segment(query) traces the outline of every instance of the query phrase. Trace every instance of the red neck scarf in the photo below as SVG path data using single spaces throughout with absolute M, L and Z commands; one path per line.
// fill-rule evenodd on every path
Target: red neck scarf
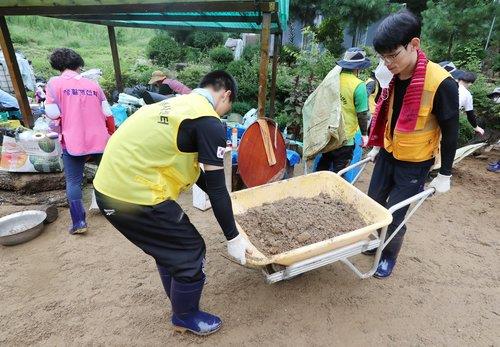
M 396 125 L 396 130 L 403 132 L 410 132 L 414 130 L 417 122 L 425 79 L 426 69 L 428 61 L 424 52 L 420 50 L 417 53 L 417 61 L 415 69 L 409 85 L 404 96 L 403 102 Z M 383 147 L 384 141 L 384 135 L 386 124 L 388 120 L 388 111 L 390 102 L 390 98 L 394 89 L 395 75 L 390 83 L 388 88 L 383 90 L 378 102 L 373 117 L 368 146 L 379 146 Z

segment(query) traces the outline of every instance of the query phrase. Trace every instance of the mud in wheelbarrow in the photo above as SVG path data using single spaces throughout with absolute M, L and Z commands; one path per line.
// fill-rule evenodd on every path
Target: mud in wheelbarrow
M 392 220 L 391 213 L 358 189 L 347 182 L 337 174 L 325 171 L 311 174 L 248 189 L 232 193 L 233 208 L 235 215 L 246 213 L 248 209 L 287 198 L 312 198 L 321 194 L 326 194 L 334 199 L 339 199 L 353 206 L 360 215 L 364 222 L 364 226 L 358 229 L 347 232 L 337 236 L 271 256 L 265 254 L 251 243 L 252 255 L 247 257 L 247 267 L 256 268 L 266 268 L 270 265 L 286 267 L 363 241 L 369 242 L 376 235 L 376 231 L 390 224 Z M 247 238 L 253 231 L 237 223 L 238 231 Z

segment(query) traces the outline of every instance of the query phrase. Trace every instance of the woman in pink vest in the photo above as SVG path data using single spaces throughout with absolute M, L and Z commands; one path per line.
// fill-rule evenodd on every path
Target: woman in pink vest
M 82 185 L 84 165 L 89 156 L 93 156 L 99 162 L 110 135 L 114 130 L 112 125 L 108 129 L 107 124 L 113 124 L 106 121 L 112 119 L 110 107 L 102 90 L 97 83 L 80 75 L 84 62 L 81 56 L 73 50 L 64 48 L 54 50 L 50 57 L 50 63 L 53 68 L 61 72 L 60 76 L 51 78 L 47 84 L 46 93 L 46 103 L 45 110 L 48 117 L 52 119 L 60 118 L 61 132 L 60 140 L 63 150 L 63 160 L 65 169 L 66 185 L 66 192 L 69 204 L 72 221 L 72 225 L 69 230 L 70 234 L 84 233 L 87 227 L 85 210 L 83 205 L 81 183 Z

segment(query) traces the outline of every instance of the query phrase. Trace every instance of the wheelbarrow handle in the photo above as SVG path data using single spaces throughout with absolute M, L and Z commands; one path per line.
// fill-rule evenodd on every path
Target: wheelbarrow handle
M 391 214 L 392 214 L 396 211 L 416 201 L 423 200 L 424 200 L 431 195 L 435 193 L 435 188 L 431 187 L 411 197 L 396 204 L 392 206 L 388 209 Z
M 371 161 L 371 158 L 365 158 L 353 164 L 348 166 L 341 170 L 337 173 L 340 177 L 341 176 L 351 170 L 355 168 L 366 164 Z
M 393 206 L 388 209 L 391 214 L 398 210 L 411 204 L 417 202 L 415 206 L 413 206 L 410 212 L 406 215 L 404 219 L 388 238 L 386 238 L 388 226 L 383 227 L 380 233 L 379 237 L 381 241 L 377 249 L 374 259 L 373 265 L 370 271 L 363 273 L 357 269 L 348 258 L 343 260 L 344 263 L 361 278 L 367 278 L 372 276 L 376 272 L 382 253 L 382 251 L 402 228 L 414 213 L 426 199 L 426 198 L 435 193 L 435 188 L 429 188 Z

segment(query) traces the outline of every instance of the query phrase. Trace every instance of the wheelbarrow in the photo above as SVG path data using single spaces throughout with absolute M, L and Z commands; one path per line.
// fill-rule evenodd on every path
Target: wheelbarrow
M 361 228 L 328 239 L 271 256 L 265 255 L 250 242 L 251 255 L 247 256 L 246 267 L 261 269 L 268 284 L 290 279 L 298 275 L 339 261 L 345 264 L 360 278 L 369 278 L 375 273 L 381 256 L 382 251 L 427 198 L 434 193 L 434 189 L 430 188 L 387 209 L 382 206 L 353 186 L 370 159 L 366 158 L 348 167 L 336 174 L 328 171 L 317 172 L 232 193 L 233 208 L 235 215 L 244 213 L 251 208 L 286 198 L 311 198 L 322 193 L 343 200 L 355 207 L 365 223 Z M 371 268 L 367 271 L 363 272 L 351 262 L 350 258 L 368 250 L 377 249 Z M 415 203 L 402 222 L 391 236 L 386 240 L 387 228 L 392 221 L 392 215 L 395 211 Z M 359 167 L 362 167 L 351 184 L 341 177 L 344 173 Z M 251 230 L 245 230 L 245 225 L 236 225 L 242 235 L 247 238 Z M 380 234 L 376 231 L 380 229 Z

